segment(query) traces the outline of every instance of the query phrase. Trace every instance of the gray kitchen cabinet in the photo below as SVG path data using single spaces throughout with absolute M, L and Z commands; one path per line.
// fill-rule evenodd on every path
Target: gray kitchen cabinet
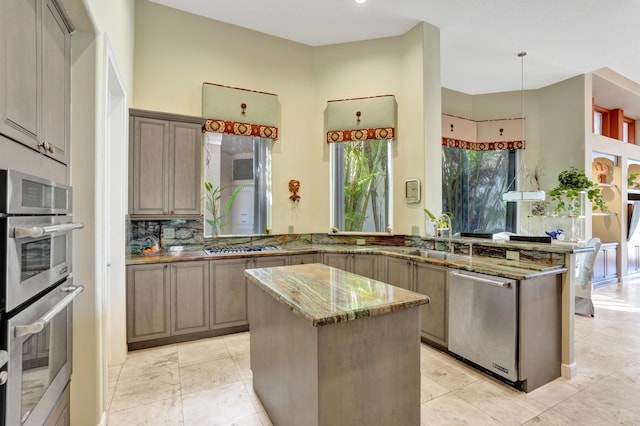
M 196 218 L 201 215 L 202 181 L 202 162 L 203 140 L 201 128 L 204 122 L 204 118 L 140 110 L 130 109 L 130 138 L 129 197 L 130 215 L 135 218 Z
M 131 343 L 171 336 L 170 312 L 171 308 L 171 286 L 169 269 L 169 264 L 165 263 L 132 266 L 127 266 L 127 342 Z
M 331 253 L 324 253 L 323 258 L 323 263 L 327 265 L 373 279 L 377 279 L 378 275 L 377 264 L 377 256 L 368 254 L 353 254 Z
M 244 270 L 249 267 L 250 260 L 245 258 L 233 259 L 216 260 L 210 261 L 211 301 L 211 309 L 210 328 L 214 329 L 224 327 L 246 325 L 248 324 L 247 304 L 247 286 L 244 274 Z
M 249 322 L 247 304 L 247 280 L 244 274 L 244 269 L 270 267 L 287 265 L 288 260 L 286 256 L 273 256 L 275 257 L 227 259 L 210 261 L 210 272 L 212 295 L 211 301 L 212 311 L 210 328 L 214 329 L 247 325 Z
M 399 258 L 385 256 L 386 262 L 386 279 L 384 281 L 389 284 L 408 290 L 414 290 L 414 276 L 415 262 L 410 260 Z
M 185 334 L 208 330 L 210 322 L 210 309 L 209 296 L 210 292 L 209 273 L 209 261 L 192 261 L 190 262 L 177 262 L 171 264 L 171 335 Z
M 289 256 L 289 265 L 309 264 L 316 263 L 318 262 L 317 257 L 318 259 L 318 255 L 315 253 L 312 253 L 308 254 L 303 254 L 293 255 Z
M 132 265 L 127 267 L 127 323 L 128 343 L 132 343 L 208 330 L 210 321 L 209 288 L 209 261 L 186 262 L 164 263 L 144 265 Z
M 17 142 L 65 164 L 69 162 L 70 126 L 70 98 L 71 54 L 70 35 L 73 27 L 63 8 L 58 0 L 7 0 L 0 2 L 0 13 L 3 25 L 0 25 L 0 133 Z
M 440 266 L 416 263 L 415 269 L 414 292 L 429 296 L 429 303 L 425 305 L 421 306 L 421 334 L 423 338 L 447 348 L 448 316 L 448 269 L 444 267 Z

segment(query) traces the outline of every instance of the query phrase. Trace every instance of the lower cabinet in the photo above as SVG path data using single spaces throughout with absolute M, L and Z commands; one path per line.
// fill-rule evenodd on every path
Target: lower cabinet
M 597 254 L 594 264 L 593 277 L 593 284 L 594 288 L 604 285 L 618 282 L 617 265 L 617 255 L 618 243 L 602 243 L 600 250 Z
M 178 335 L 209 330 L 210 312 L 209 296 L 210 292 L 209 279 L 209 261 L 194 261 L 192 262 L 180 262 L 172 263 L 170 269 L 171 281 L 171 335 Z
M 386 279 L 384 281 L 388 284 L 408 290 L 414 291 L 414 276 L 415 262 L 410 260 L 392 257 L 384 257 L 386 260 Z
M 212 295 L 211 305 L 212 313 L 210 326 L 212 329 L 248 325 L 247 293 L 247 280 L 244 274 L 244 269 L 283 266 L 288 263 L 288 258 L 284 256 L 275 256 L 275 257 L 231 259 L 210 261 L 210 271 Z
M 448 329 L 448 269 L 444 267 L 417 263 L 415 277 L 415 292 L 429 296 L 429 303 L 425 305 L 421 306 L 421 333 L 423 338 L 437 344 L 447 347 L 448 343 L 447 337 Z
M 309 254 L 303 254 L 293 255 L 289 256 L 289 264 L 292 265 L 307 264 L 318 263 L 318 256 L 322 256 L 315 253 L 311 253 Z
M 433 265 L 395 257 L 383 257 L 386 261 L 386 268 L 387 274 L 385 282 L 392 285 L 428 296 L 430 300 L 428 304 L 421 306 L 421 334 L 423 339 L 441 346 L 447 347 L 448 313 L 448 269 L 443 266 Z
M 131 343 L 167 337 L 171 335 L 170 323 L 171 287 L 169 269 L 169 263 L 160 264 L 134 265 L 127 267 L 127 342 Z
M 142 265 L 132 265 L 127 267 L 127 342 L 132 343 L 209 330 L 210 313 L 209 296 L 208 261 L 194 261 L 190 262 L 165 263 Z
M 373 279 L 378 279 L 377 266 L 377 262 L 378 256 L 366 254 L 354 254 L 332 253 L 324 253 L 323 258 L 323 264 L 340 269 Z
M 627 243 L 628 254 L 627 252 L 627 273 L 628 275 L 640 273 L 640 241 L 631 241 Z

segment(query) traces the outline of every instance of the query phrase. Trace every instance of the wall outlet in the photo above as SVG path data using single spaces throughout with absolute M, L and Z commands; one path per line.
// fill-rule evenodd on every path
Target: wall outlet
M 364 246 L 366 244 L 366 240 L 364 239 L 356 239 L 356 244 L 362 246 Z
M 162 237 L 164 239 L 174 239 L 175 237 L 175 228 L 163 228 Z
M 419 236 L 419 226 L 412 226 L 411 229 L 411 234 L 414 236 Z
M 294 227 L 293 225 L 289 225 L 288 228 L 288 232 L 289 234 L 293 234 L 294 232 Z
M 519 252 L 517 251 L 506 251 L 506 259 L 511 260 L 519 260 Z

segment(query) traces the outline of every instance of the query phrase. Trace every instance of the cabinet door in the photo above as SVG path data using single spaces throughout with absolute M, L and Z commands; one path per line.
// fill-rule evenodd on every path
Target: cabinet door
M 314 252 L 314 254 L 305 254 L 293 255 L 289 256 L 289 264 L 291 265 L 308 264 L 317 263 L 317 256 Z
M 171 335 L 177 335 L 209 330 L 210 324 L 209 271 L 209 261 L 195 261 L 193 262 L 179 262 L 171 264 Z
M 377 279 L 377 264 L 376 259 L 379 258 L 375 255 L 361 254 L 351 254 L 351 265 L 350 272 L 366 277 L 373 279 Z
M 138 215 L 162 215 L 168 212 L 169 177 L 167 173 L 169 154 L 169 122 L 162 120 L 143 117 L 134 117 L 134 131 L 132 145 L 132 181 L 130 185 L 133 192 L 133 202 L 131 214 Z
M 414 263 L 409 260 L 391 257 L 387 257 L 387 276 L 386 283 L 409 290 L 413 290 L 413 281 Z
M 640 246 L 638 243 L 630 242 L 628 244 L 628 254 L 627 273 L 630 274 L 635 273 L 639 271 L 640 251 Z
M 201 126 L 197 124 L 190 123 L 170 122 L 170 167 L 168 171 L 169 181 L 169 215 L 201 215 L 202 182 L 201 177 L 203 144 Z
M 423 337 L 447 347 L 447 331 L 448 327 L 447 316 L 448 295 L 447 276 L 447 269 L 443 267 L 439 267 L 421 264 L 417 264 L 416 268 L 415 285 L 415 292 L 429 296 L 430 300 L 429 304 L 421 306 L 421 329 Z
M 281 266 L 285 266 L 287 263 L 287 256 L 273 256 L 271 257 L 254 258 L 249 264 L 249 267 L 254 268 L 264 268 Z
M 70 35 L 57 7 L 51 0 L 47 0 L 44 5 L 43 12 L 43 33 L 42 37 L 43 47 L 43 73 L 42 140 L 49 144 L 49 149 L 44 153 L 67 165 L 69 158 L 70 124 Z
M 39 141 L 40 125 L 40 109 L 39 104 L 42 92 L 41 69 L 41 29 L 39 13 L 40 5 L 40 0 L 2 0 L 0 4 L 0 29 L 2 33 L 0 47 L 0 132 L 16 141 L 36 149 Z
M 129 343 L 142 341 L 170 336 L 170 278 L 168 264 L 153 264 L 151 265 L 135 265 L 127 267 L 127 334 Z
M 211 313 L 211 328 L 222 328 L 232 326 L 248 325 L 247 304 L 247 286 L 244 271 L 248 266 L 250 262 L 246 259 L 232 259 L 230 260 L 214 260 L 210 261 L 210 278 L 212 282 Z
M 349 258 L 348 255 L 343 254 L 331 253 L 323 253 L 323 264 L 340 269 L 346 271 L 348 270 L 348 262 Z

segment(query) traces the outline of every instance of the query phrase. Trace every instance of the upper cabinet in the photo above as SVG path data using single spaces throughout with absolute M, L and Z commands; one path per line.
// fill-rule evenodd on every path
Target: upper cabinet
M 202 182 L 203 118 L 188 116 L 130 109 L 129 214 L 135 218 L 192 218 L 201 216 Z
M 62 7 L 57 0 L 3 0 L 0 4 L 0 88 L 0 133 L 17 142 L 27 146 L 64 164 L 69 162 L 70 128 L 70 35 L 73 28 Z

